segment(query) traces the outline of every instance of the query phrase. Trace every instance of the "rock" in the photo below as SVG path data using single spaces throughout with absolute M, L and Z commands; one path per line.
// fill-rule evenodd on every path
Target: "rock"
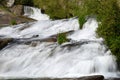
M 52 37 L 47 38 L 43 39 L 42 38 L 41 42 L 57 42 L 57 39 Z
M 14 40 L 11 38 L 6 38 L 4 39 L 0 39 L 0 50 L 4 48 L 6 46 L 11 42 Z
M 1 15 L 0 13 L 0 27 L 3 27 L 7 25 L 11 25 L 11 24 L 13 20 L 16 21 L 17 24 L 31 22 L 36 21 L 36 20 L 22 16 L 17 16 L 9 14 L 7 14 Z
M 14 6 L 10 8 L 10 11 L 16 15 L 18 16 L 22 16 L 24 13 L 24 6 L 22 5 L 14 5 Z
M 33 42 L 30 44 L 32 47 L 36 47 L 38 43 L 37 42 Z
M 11 25 L 11 24 L 14 20 L 17 24 L 31 22 L 36 21 L 36 20 L 29 18 L 28 18 L 24 16 L 22 16 L 23 12 L 23 5 L 15 5 L 10 8 L 6 8 L 5 6 L 1 5 L 0 6 L 1 6 L 0 9 L 0 27 L 2 27 L 6 26 Z M 15 14 L 15 15 L 14 16 L 14 14 Z
M 14 5 L 15 1 L 16 0 L 6 0 L 7 4 L 7 7 L 12 7 Z
M 97 75 L 93 76 L 88 76 L 76 79 L 79 80 L 104 80 L 104 76 L 100 75 Z
M 5 27 L 3 26 L 11 25 L 11 24 L 13 20 L 16 21 L 17 24 L 31 22 L 36 21 L 36 20 L 22 16 L 13 15 L 12 13 L 4 11 L 5 10 L 1 10 L 0 13 L 0 27 Z M 16 13 L 19 15 L 21 15 L 21 13 Z

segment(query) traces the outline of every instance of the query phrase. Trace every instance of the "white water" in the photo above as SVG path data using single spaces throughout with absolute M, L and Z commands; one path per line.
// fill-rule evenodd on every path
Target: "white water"
M 43 14 L 41 13 L 41 9 L 31 7 L 25 6 L 24 8 L 24 12 L 25 14 L 24 15 L 28 17 L 32 18 L 36 20 L 49 20 L 49 16 L 45 14 Z
M 75 32 L 67 36 L 71 39 L 71 42 L 65 43 L 61 45 L 59 45 L 55 42 L 45 42 L 33 41 L 30 45 L 22 44 L 18 44 L 8 45 L 11 47 L 8 47 L 0 51 L 0 77 L 5 78 L 7 78 L 12 77 L 10 78 L 20 77 L 18 78 L 27 77 L 31 78 L 38 77 L 59 77 L 57 78 L 64 77 L 76 77 L 92 75 L 99 74 L 103 75 L 106 77 L 118 77 L 117 72 L 115 59 L 111 54 L 111 52 L 106 50 L 106 46 L 103 43 L 103 39 L 101 38 L 97 38 L 95 32 L 98 26 L 98 24 L 96 20 L 92 18 L 88 19 L 86 23 L 84 25 L 83 29 L 79 30 L 79 28 L 78 19 L 74 18 L 70 18 L 72 19 L 58 20 L 54 21 L 48 20 L 45 21 L 43 20 L 27 24 L 21 24 L 16 26 L 8 27 L 0 29 L 0 35 L 3 35 L 7 37 L 20 38 L 30 38 L 34 36 L 34 35 L 38 35 L 40 36 L 36 38 L 45 38 L 58 33 L 61 32 L 65 32 L 73 30 Z M 31 45 L 37 42 L 37 46 L 32 47 L 34 46 Z M 69 44 L 72 44 L 76 43 L 78 44 L 76 45 L 69 46 Z M 79 44 L 82 43 L 82 42 L 86 42 L 82 44 Z M 81 43 L 77 43 L 78 41 Z M 28 27 L 25 26 L 30 26 Z

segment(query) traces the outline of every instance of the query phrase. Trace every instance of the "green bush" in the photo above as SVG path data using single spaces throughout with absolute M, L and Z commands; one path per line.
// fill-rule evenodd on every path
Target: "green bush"
M 65 33 L 59 33 L 57 37 L 57 41 L 59 45 L 60 44 L 67 42 L 68 40 Z
M 101 17 L 102 17 L 101 20 L 102 24 L 100 26 L 97 31 L 97 32 L 99 35 L 100 36 L 104 38 L 106 43 L 109 47 L 112 52 L 112 54 L 116 56 L 118 63 L 120 60 L 120 45 L 119 47 L 120 43 L 120 9 L 118 5 L 117 6 L 117 1 L 115 0 L 110 0 L 106 1 L 107 2 L 103 1 L 105 3 L 101 3 L 105 5 L 103 6 L 102 4 L 101 7 L 102 7 L 101 14 L 102 12 Z M 102 16 L 102 14 L 103 14 L 105 15 Z M 108 4 L 110 5 L 107 5 Z
M 17 24 L 16 20 L 11 20 L 10 24 L 13 25 L 17 25 Z

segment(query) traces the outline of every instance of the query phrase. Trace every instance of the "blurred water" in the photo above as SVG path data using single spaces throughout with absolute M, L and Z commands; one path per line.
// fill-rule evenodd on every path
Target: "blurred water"
M 60 32 L 67 32 L 73 30 L 75 31 L 73 33 L 68 35 L 67 38 L 71 39 L 72 40 L 61 45 L 59 45 L 55 42 L 46 42 L 34 41 L 32 42 L 28 45 L 23 43 L 21 44 L 14 44 L 10 47 L 4 49 L 0 51 L 0 77 L 3 78 L 19 78 L 26 77 L 30 78 L 49 77 L 56 77 L 60 78 L 65 77 L 78 77 L 82 76 L 95 75 L 99 74 L 100 75 L 104 75 L 106 78 L 111 77 L 118 77 L 117 73 L 116 64 L 114 56 L 111 55 L 111 53 L 103 43 L 103 39 L 101 38 L 97 38 L 96 30 L 98 26 L 98 22 L 93 18 L 88 19 L 86 23 L 84 24 L 83 29 L 79 30 L 79 26 L 78 19 L 76 18 L 70 18 L 72 19 L 54 20 L 56 21 L 46 20 L 38 20 L 40 21 L 30 23 L 22 24 L 10 27 L 10 26 L 0 29 L 0 35 L 3 35 L 7 37 L 18 38 L 29 38 L 36 39 L 32 36 L 37 35 L 37 39 L 40 39 L 48 37 L 52 35 L 54 35 Z M 36 46 L 32 46 L 33 43 L 36 43 Z

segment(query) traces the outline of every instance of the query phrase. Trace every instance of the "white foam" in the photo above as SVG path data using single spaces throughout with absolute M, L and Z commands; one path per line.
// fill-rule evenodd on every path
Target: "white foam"
M 49 20 L 49 16 L 45 14 L 43 14 L 41 13 L 41 9 L 36 8 L 27 6 L 25 6 L 24 9 L 24 16 L 26 16 L 30 18 L 32 18 L 36 20 Z

